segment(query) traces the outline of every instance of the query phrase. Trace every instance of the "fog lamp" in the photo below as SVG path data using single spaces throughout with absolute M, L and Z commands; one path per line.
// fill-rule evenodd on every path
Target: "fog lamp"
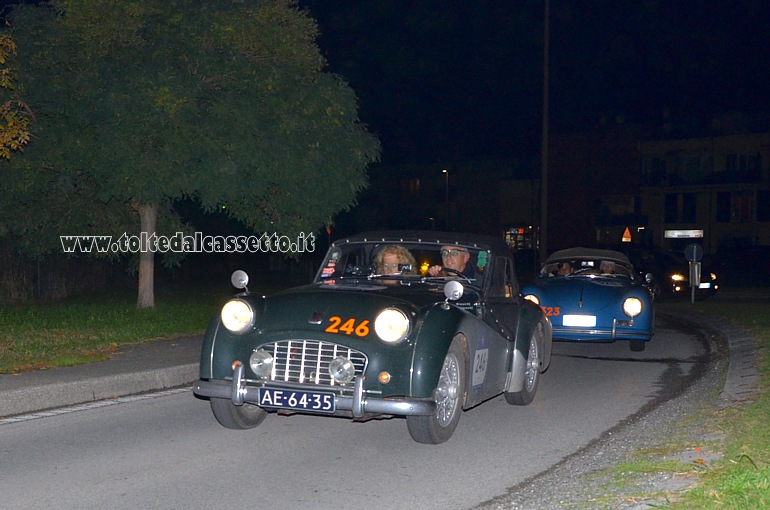
M 274 363 L 274 358 L 270 353 L 262 349 L 258 349 L 251 354 L 249 361 L 251 369 L 259 378 L 266 378 L 270 376 Z
M 355 375 L 355 367 L 352 361 L 347 358 L 340 356 L 338 356 L 329 363 L 328 371 L 331 377 L 336 381 L 340 383 L 343 383 L 352 381 Z

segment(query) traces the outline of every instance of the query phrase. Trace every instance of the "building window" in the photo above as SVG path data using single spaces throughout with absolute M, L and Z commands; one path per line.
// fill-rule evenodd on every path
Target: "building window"
M 658 157 L 647 157 L 644 162 L 646 174 L 646 184 L 655 186 L 664 184 L 667 180 L 667 165 L 665 159 Z
M 757 221 L 765 222 L 770 221 L 770 190 L 759 190 L 757 193 Z
M 751 155 L 747 154 L 728 154 L 726 160 L 726 170 L 736 176 L 739 181 L 746 181 L 757 180 L 760 178 L 761 166 L 761 154 L 755 154 Z
M 751 221 L 751 216 L 752 194 L 749 192 L 738 192 L 733 193 L 731 207 L 731 222 L 736 223 L 745 223 Z
M 716 195 L 716 222 L 723 223 L 730 223 L 731 192 L 718 192 Z
M 682 197 L 682 212 L 680 221 L 683 223 L 696 223 L 696 193 L 686 193 L 681 195 Z
M 676 223 L 678 219 L 678 194 L 666 194 L 665 198 L 664 223 Z
M 697 195 L 693 193 L 674 194 L 673 193 L 665 195 L 665 200 L 664 223 L 696 223 L 696 211 Z
M 717 196 L 716 221 L 723 223 L 747 223 L 752 221 L 752 211 L 754 200 L 754 192 L 718 192 Z

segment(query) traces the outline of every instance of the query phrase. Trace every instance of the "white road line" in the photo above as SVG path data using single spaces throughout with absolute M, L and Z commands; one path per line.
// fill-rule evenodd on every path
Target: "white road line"
M 72 413 L 138 401 L 152 399 L 175 394 L 191 392 L 190 388 L 176 388 L 152 393 L 119 397 L 59 408 L 0 419 L 0 426 L 8 424 L 22 422 Z

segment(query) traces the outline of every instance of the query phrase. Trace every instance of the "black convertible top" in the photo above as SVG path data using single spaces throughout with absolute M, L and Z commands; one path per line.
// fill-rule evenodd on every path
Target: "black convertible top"
M 354 242 L 384 242 L 393 243 L 416 242 L 440 245 L 456 245 L 471 248 L 488 250 L 497 255 L 506 255 L 511 256 L 511 250 L 503 239 L 489 235 L 438 231 L 407 230 L 391 231 L 369 231 L 337 240 L 331 245 L 336 246 Z

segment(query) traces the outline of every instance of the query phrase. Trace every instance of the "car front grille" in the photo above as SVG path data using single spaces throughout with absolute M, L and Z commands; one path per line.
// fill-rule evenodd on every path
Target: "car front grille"
M 340 384 L 331 378 L 328 369 L 329 363 L 334 359 L 341 356 L 347 358 L 354 363 L 356 375 L 364 374 L 368 361 L 368 359 L 364 353 L 336 343 L 311 340 L 285 340 L 264 345 L 260 348 L 271 353 L 274 359 L 273 369 L 270 377 L 272 381 L 336 386 Z

